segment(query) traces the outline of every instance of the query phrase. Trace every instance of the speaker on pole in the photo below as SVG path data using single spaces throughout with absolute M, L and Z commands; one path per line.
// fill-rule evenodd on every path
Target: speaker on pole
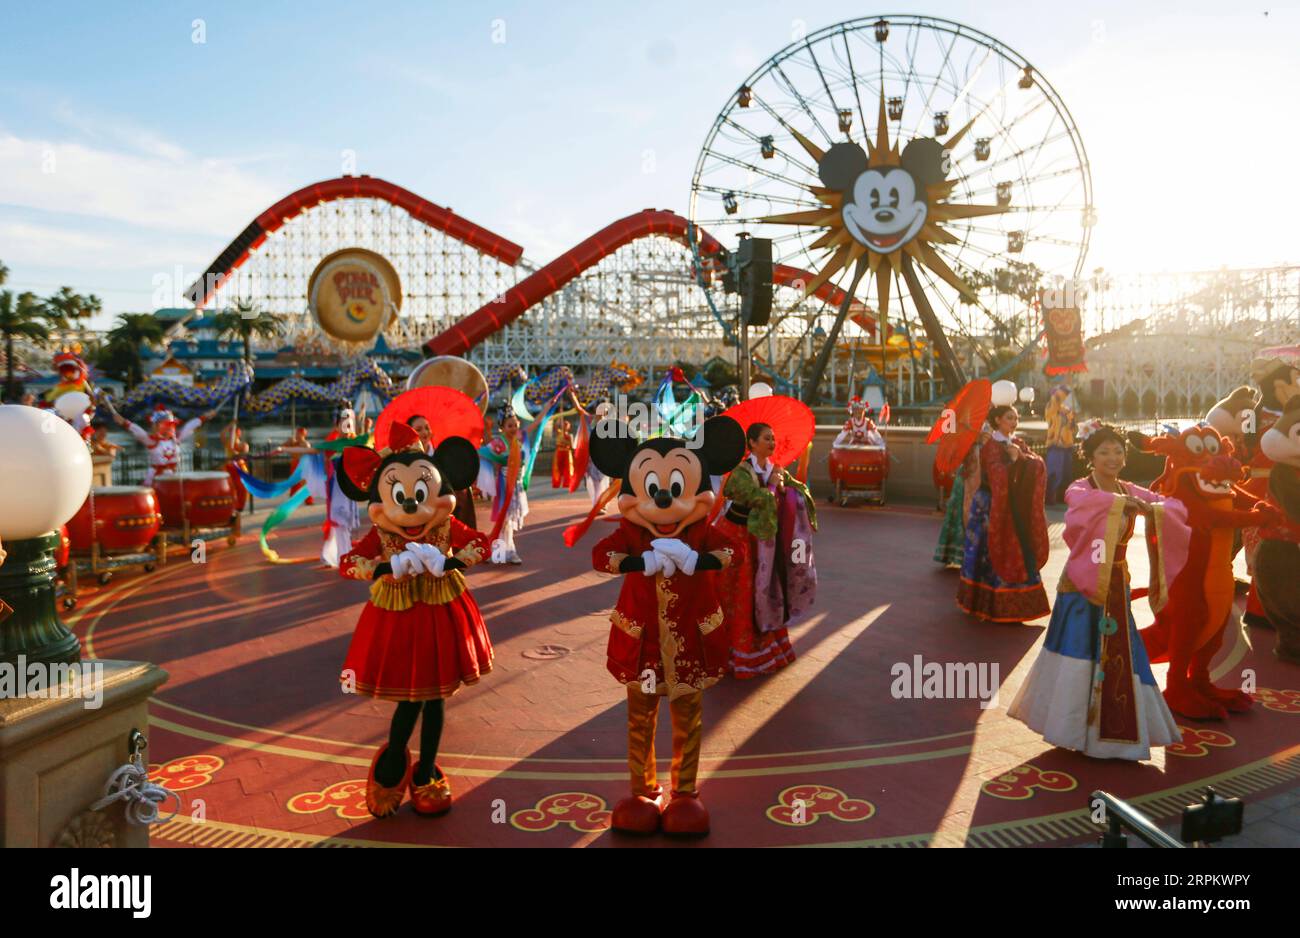
M 737 254 L 741 302 L 740 315 L 741 321 L 748 326 L 766 326 L 770 321 L 772 302 L 773 284 L 772 241 L 766 238 L 745 237 L 741 240 Z

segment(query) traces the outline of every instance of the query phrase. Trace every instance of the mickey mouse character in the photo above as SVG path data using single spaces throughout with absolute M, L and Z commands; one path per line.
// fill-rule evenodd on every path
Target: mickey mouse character
M 901 154 L 901 165 L 869 167 L 867 155 L 858 143 L 838 142 L 827 150 L 818 165 L 819 178 L 829 188 L 843 192 L 842 217 L 846 228 L 855 239 L 879 254 L 889 254 L 912 240 L 920 231 L 929 216 L 925 187 L 944 181 L 947 162 L 942 144 L 932 138 L 919 138 L 910 142 Z
M 707 520 L 715 499 L 709 477 L 731 471 L 745 455 L 745 439 L 739 422 L 720 415 L 703 422 L 694 442 L 659 437 L 638 444 L 625 425 L 609 417 L 595 427 L 590 444 L 590 459 L 605 475 L 621 481 L 619 528 L 593 547 L 593 567 L 600 572 L 625 576 L 611 621 L 607 668 L 627 688 L 629 760 L 632 794 L 615 805 L 611 821 L 615 830 L 649 835 L 661 828 L 668 834 L 703 835 L 709 831 L 709 817 L 696 788 L 702 733 L 702 691 L 717 682 L 727 670 L 730 648 L 714 572 L 728 566 L 734 553 L 733 541 Z M 660 696 L 667 696 L 673 730 L 672 793 L 666 807 L 663 789 L 657 782 L 654 743 Z
M 487 538 L 451 517 L 456 503 L 454 492 L 469 487 L 478 472 L 478 454 L 470 440 L 454 436 L 444 439 L 429 456 L 411 427 L 394 422 L 386 450 L 350 445 L 338 461 L 337 480 L 346 497 L 365 504 L 373 527 L 340 561 L 340 575 L 370 582 L 370 598 L 362 612 L 348 650 L 340 681 L 360 694 L 397 702 L 387 743 L 379 748 L 371 762 L 366 789 L 366 808 L 377 818 L 395 814 L 408 787 L 415 812 L 424 815 L 443 814 L 451 808 L 451 785 L 435 762 L 443 725 L 445 699 L 491 670 L 494 653 L 484 622 L 460 571 L 483 560 L 491 550 Z M 418 763 L 413 763 L 407 743 L 423 711 Z

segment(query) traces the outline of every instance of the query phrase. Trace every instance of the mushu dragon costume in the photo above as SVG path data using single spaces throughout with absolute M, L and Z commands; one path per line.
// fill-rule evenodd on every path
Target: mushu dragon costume
M 1170 662 L 1164 697 L 1172 711 L 1194 719 L 1224 719 L 1229 711 L 1246 712 L 1252 705 L 1251 697 L 1239 689 L 1218 688 L 1210 681 L 1209 666 L 1221 646 L 1235 599 L 1235 584 L 1232 568 L 1235 529 L 1272 524 L 1280 517 L 1276 509 L 1261 503 L 1239 486 L 1245 471 L 1234 455 L 1233 444 L 1210 425 L 1186 429 L 1182 434 L 1143 439 L 1144 450 L 1166 456 L 1165 472 L 1152 486 L 1153 491 L 1176 499 L 1185 506 L 1191 534 L 1186 563 L 1169 588 L 1169 599 L 1151 626 L 1140 632 L 1151 662 Z
M 693 441 L 658 437 L 638 444 L 627 426 L 611 418 L 596 424 L 590 444 L 590 458 L 603 473 L 622 482 L 617 504 L 622 517 L 618 529 L 595 545 L 592 554 L 594 569 L 623 578 L 608 641 L 608 671 L 627 688 L 628 756 L 632 792 L 613 809 L 612 827 L 627 833 L 701 835 L 709 831 L 709 818 L 696 786 L 702 739 L 702 692 L 725 676 L 731 652 L 715 573 L 730 564 L 736 549 L 732 539 L 707 520 L 716 498 L 709 477 L 730 472 L 745 454 L 745 438 L 739 422 L 720 415 L 704 422 Z M 672 726 L 671 800 L 665 805 L 665 795 L 657 780 L 654 741 L 660 699 L 667 696 Z

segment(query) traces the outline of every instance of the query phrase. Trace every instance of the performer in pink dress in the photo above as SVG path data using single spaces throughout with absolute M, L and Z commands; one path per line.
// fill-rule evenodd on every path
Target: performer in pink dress
M 1190 533 L 1185 505 L 1117 478 L 1125 463 L 1125 440 L 1118 429 L 1103 425 L 1089 435 L 1082 445 L 1092 473 L 1067 487 L 1064 539 L 1071 552 L 1058 586 L 1056 603 L 1041 652 L 1007 712 L 1056 745 L 1095 757 L 1140 760 L 1149 758 L 1151 747 L 1178 743 L 1182 734 L 1158 687 L 1132 614 L 1126 550 L 1139 514 L 1145 519 L 1151 575 L 1148 599 L 1157 612 L 1168 600 L 1168 588 L 1187 560 Z

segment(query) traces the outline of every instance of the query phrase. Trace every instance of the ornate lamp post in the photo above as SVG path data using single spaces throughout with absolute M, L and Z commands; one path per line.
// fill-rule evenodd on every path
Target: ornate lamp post
M 79 641 L 58 618 L 54 591 L 55 552 L 60 543 L 57 529 L 76 513 L 90 492 L 93 460 L 79 435 L 55 413 L 21 405 L 0 405 L 0 509 L 0 536 L 7 554 L 0 569 L 0 662 L 16 664 L 21 655 L 29 662 L 69 662 L 79 660 Z

